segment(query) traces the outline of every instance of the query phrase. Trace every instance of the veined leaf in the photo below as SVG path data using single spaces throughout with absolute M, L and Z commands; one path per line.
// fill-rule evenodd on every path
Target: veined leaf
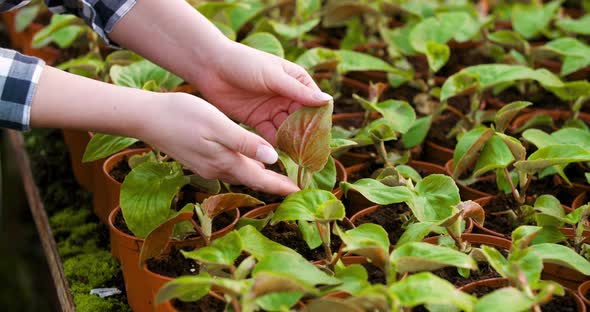
M 82 162 L 89 162 L 104 158 L 114 154 L 130 146 L 139 141 L 138 139 L 125 137 L 115 136 L 104 134 L 96 133 L 91 139 L 88 144 L 85 151 Z
M 432 119 L 432 115 L 429 115 L 416 119 L 413 124 L 407 132 L 402 135 L 402 142 L 405 148 L 409 149 L 418 145 L 422 143 L 426 137 L 430 128 Z
M 315 18 L 307 21 L 301 24 L 287 24 L 281 23 L 274 21 L 270 21 L 270 23 L 274 29 L 276 33 L 285 39 L 289 40 L 301 37 L 301 36 L 310 31 L 319 24 L 320 20 L 319 18 Z
M 344 207 L 340 201 L 330 192 L 316 189 L 306 189 L 289 195 L 285 199 L 278 207 L 270 223 L 275 224 L 281 221 L 293 221 L 297 220 L 312 221 L 323 219 L 328 219 L 335 220 L 344 218 Z
M 277 146 L 309 174 L 322 170 L 327 162 L 330 155 L 331 130 L 332 122 L 331 117 L 333 109 L 333 103 L 319 107 L 306 107 L 299 110 L 289 116 L 280 127 L 277 132 Z
M 435 222 L 445 220 L 453 215 L 454 207 L 460 203 L 459 190 L 452 178 L 446 175 L 440 174 L 433 174 L 426 177 L 416 184 L 415 193 L 407 203 L 410 207 L 415 217 L 421 222 Z
M 477 177 L 494 170 L 497 169 L 507 168 L 515 159 L 511 151 L 501 138 L 498 136 L 493 135 L 486 143 L 480 154 L 473 172 L 473 177 Z
M 162 68 L 146 60 L 142 60 L 126 66 L 115 65 L 110 68 L 110 76 L 114 84 L 134 88 L 141 89 L 145 84 L 151 80 L 155 81 L 161 89 L 169 91 L 180 85 L 183 81 L 182 79 L 174 75 Z
M 234 193 L 224 193 L 211 196 L 205 199 L 201 205 L 207 216 L 211 219 L 224 212 L 234 210 L 241 207 L 252 207 L 264 204 L 265 203 L 251 196 L 246 194 Z
M 527 160 L 523 161 L 518 161 L 513 165 L 518 169 L 530 173 L 535 173 L 552 166 L 557 165 L 565 165 L 576 162 L 585 162 L 590 161 L 590 151 L 587 150 L 577 145 L 569 144 L 562 144 L 560 145 L 552 145 L 541 148 L 529 156 Z
M 365 223 L 351 230 L 344 232 L 337 227 L 336 228 L 337 233 L 345 244 L 343 251 L 347 251 L 359 255 L 366 257 L 374 264 L 379 267 L 385 269 L 388 257 L 390 241 L 389 241 L 387 232 L 379 225 L 369 223 Z
M 464 134 L 459 140 L 455 148 L 453 166 L 453 176 L 456 180 L 465 172 L 469 169 L 469 167 L 479 155 L 480 150 L 484 148 L 488 140 L 492 137 L 494 133 L 492 129 L 483 126 L 479 126 Z
M 446 64 L 450 56 L 450 48 L 445 44 L 440 44 L 433 41 L 428 41 L 426 44 L 426 49 L 425 54 L 426 54 L 429 66 L 432 72 L 436 73 Z
M 156 303 L 161 303 L 176 298 L 178 298 L 184 301 L 196 301 L 207 295 L 213 283 L 212 282 L 213 278 L 206 274 L 202 274 L 197 276 L 182 276 L 169 282 L 162 286 L 156 295 L 155 299 Z
M 536 36 L 544 30 L 555 15 L 560 6 L 563 1 L 559 0 L 560 1 L 553 1 L 541 6 L 533 4 L 526 5 L 522 4 L 516 4 L 512 10 L 512 24 L 515 30 L 528 39 L 534 38 Z
M 534 252 L 543 260 L 543 262 L 556 264 L 570 268 L 579 272 L 585 275 L 590 275 L 590 262 L 568 247 L 556 244 L 538 244 L 528 247 Z
M 252 275 L 255 279 L 259 273 L 266 272 L 281 274 L 298 281 L 312 285 L 335 285 L 341 282 L 336 278 L 328 275 L 300 256 L 296 256 L 291 253 L 275 252 L 261 259 L 254 269 Z
M 282 46 L 279 40 L 270 33 L 263 32 L 259 32 L 250 35 L 242 40 L 241 44 L 242 43 L 256 49 L 273 54 L 282 58 L 284 57 L 284 51 Z
M 472 270 L 478 269 L 476 263 L 469 255 L 453 249 L 422 242 L 411 242 L 396 247 L 390 257 L 390 261 L 394 266 L 397 273 L 409 273 L 427 271 L 433 271 L 444 267 L 451 266 Z
M 203 263 L 228 266 L 233 265 L 236 260 L 242 251 L 242 240 L 238 231 L 233 231 L 213 241 L 210 245 L 190 251 L 181 250 L 181 252 L 185 258 L 196 260 Z
M 264 258 L 277 252 L 284 253 L 290 253 L 295 256 L 299 255 L 295 251 L 285 246 L 275 242 L 267 238 L 252 226 L 248 225 L 239 229 L 239 233 L 242 240 L 242 248 L 247 252 L 252 255 L 257 259 L 260 260 Z
M 170 209 L 171 204 L 173 199 L 184 185 L 189 181 L 184 177 L 181 164 L 174 162 L 155 163 L 147 162 L 139 165 L 132 170 L 127 176 L 121 187 L 120 204 L 127 225 L 135 236 L 142 238 L 170 217 L 175 211 Z
M 479 299 L 475 306 L 475 311 L 480 312 L 493 312 L 505 310 L 508 305 L 512 311 L 528 311 L 535 304 L 534 300 L 530 298 L 524 293 L 513 287 L 506 287 L 494 291 L 486 295 Z
M 590 14 L 587 14 L 582 17 L 578 19 L 564 18 L 557 21 L 557 26 L 563 30 L 569 32 L 584 35 L 590 35 Z
M 503 133 L 513 119 L 515 117 L 525 108 L 533 104 L 533 103 L 525 101 L 517 101 L 509 104 L 501 108 L 496 114 L 495 120 L 495 124 L 496 130 Z
M 350 189 L 357 191 L 370 201 L 377 204 L 384 205 L 409 201 L 413 195 L 411 191 L 406 186 L 398 186 L 394 187 L 388 186 L 374 179 L 366 178 L 362 178 L 353 183 L 341 182 L 340 186 L 344 194 L 346 195 Z

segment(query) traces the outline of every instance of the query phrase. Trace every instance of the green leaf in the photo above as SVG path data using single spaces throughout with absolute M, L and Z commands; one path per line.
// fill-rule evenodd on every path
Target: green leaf
M 170 91 L 181 84 L 183 80 L 160 67 L 146 60 L 135 62 L 127 66 L 113 65 L 110 70 L 110 77 L 115 85 L 123 86 L 140 89 L 150 80 L 154 80 L 162 90 Z
M 417 51 L 413 47 L 410 41 L 411 33 L 415 26 L 415 23 L 408 22 L 402 27 L 392 29 L 383 27 L 379 30 L 384 41 L 388 44 L 390 50 L 393 50 L 397 53 L 401 53 L 404 55 L 414 55 Z
M 472 311 L 474 305 L 476 301 L 475 298 L 456 289 L 453 284 L 428 272 L 423 272 L 408 276 L 408 277 L 392 285 L 389 289 L 404 307 L 413 307 L 424 304 L 433 304 L 452 305 L 457 307 L 466 311 Z
M 407 204 L 409 205 L 418 221 L 423 222 L 433 222 L 445 220 L 453 214 L 453 207 L 460 203 L 459 190 L 452 178 L 442 174 L 433 174 L 426 177 L 416 184 L 415 191 L 416 193 Z
M 319 24 L 320 20 L 319 18 L 315 18 L 307 21 L 300 24 L 286 24 L 274 21 L 269 21 L 276 33 L 285 39 L 288 40 L 299 38 L 314 28 Z
M 291 293 L 295 292 L 303 294 L 310 294 L 317 295 L 318 291 L 313 286 L 313 285 L 301 280 L 294 278 L 291 275 L 280 272 L 271 272 L 263 271 L 265 272 L 260 272 L 254 276 L 254 283 L 250 292 L 254 298 L 262 297 L 270 294 L 287 293 Z M 290 300 L 282 303 L 285 304 L 290 303 Z M 282 298 L 283 299 L 291 299 L 290 297 Z M 281 297 L 274 299 L 281 299 Z
M 229 39 L 233 41 L 235 41 L 237 37 L 237 33 L 229 26 L 223 23 L 215 21 L 212 21 L 213 24 Z
M 366 43 L 367 40 L 364 34 L 364 25 L 361 23 L 359 18 L 355 18 L 350 20 L 347 24 L 345 37 L 342 40 L 340 44 L 340 49 L 345 50 L 353 50 L 353 48 L 359 45 Z
M 190 251 L 181 250 L 181 252 L 185 258 L 196 260 L 203 263 L 228 266 L 232 266 L 242 251 L 242 241 L 238 231 L 232 231 L 222 237 L 215 240 L 209 245 Z
M 170 209 L 172 200 L 180 190 L 188 181 L 183 175 L 182 166 L 177 162 L 156 163 L 146 162 L 134 168 L 127 176 L 121 187 L 120 204 L 127 225 L 134 235 L 141 238 L 145 236 L 160 224 L 168 219 L 175 211 Z
M 560 6 L 563 1 L 559 0 L 550 2 L 542 6 L 538 6 L 534 4 L 525 5 L 523 4 L 516 4 L 512 10 L 512 24 L 514 29 L 528 39 L 534 38 L 546 28 L 555 15 Z
M 336 229 L 337 233 L 345 244 L 343 251 L 347 251 L 359 255 L 366 257 L 374 264 L 382 268 L 385 268 L 389 251 L 389 246 L 390 244 L 387 233 L 381 226 L 370 223 L 365 223 L 349 231 L 343 232 L 337 227 Z
M 317 224 L 313 222 L 299 221 L 297 224 L 303 239 L 307 244 L 310 250 L 312 250 L 322 245 L 322 238 L 319 231 Z
M 204 2 L 197 5 L 196 8 L 203 16 L 210 20 L 214 19 L 218 14 L 228 9 L 238 7 L 243 5 L 239 3 L 229 2 Z
M 281 221 L 293 221 L 297 220 L 312 221 L 326 217 L 340 219 L 344 217 L 344 207 L 340 201 L 330 192 L 316 189 L 305 189 L 289 195 L 285 199 L 278 207 L 270 223 L 275 224 Z M 328 210 L 332 212 L 327 216 L 323 214 L 328 212 Z M 335 209 L 333 212 L 331 209 Z
M 440 44 L 433 41 L 429 41 L 426 43 L 426 47 L 425 54 L 426 54 L 429 66 L 432 72 L 436 73 L 446 64 L 450 56 L 450 48 L 445 44 Z
M 139 141 L 138 139 L 132 138 L 115 136 L 104 134 L 96 133 L 91 139 L 88 144 L 85 151 L 82 162 L 89 162 L 104 158 L 114 154 L 130 146 Z
M 418 223 L 413 223 L 408 226 L 402 235 L 396 243 L 396 247 L 400 246 L 407 243 L 421 241 L 436 228 L 436 224 L 431 222 L 416 222 Z
M 336 183 L 337 173 L 336 166 L 333 157 L 329 157 L 328 161 L 322 170 L 313 174 L 312 178 L 308 187 L 312 189 L 319 189 L 329 191 L 333 189 Z
M 296 3 L 296 9 L 298 16 L 302 18 L 303 19 L 307 19 L 311 17 L 316 14 L 318 14 L 320 10 L 322 5 L 320 0 L 297 0 Z
M 382 115 L 384 119 L 388 121 L 388 126 L 392 128 L 395 131 L 401 133 L 406 133 L 415 122 L 416 116 L 414 109 L 412 108 L 410 104 L 404 101 L 392 100 L 386 100 L 375 105 L 375 109 Z
M 405 178 L 410 179 L 416 183 L 421 181 L 423 179 L 422 178 L 418 172 L 413 168 L 407 165 L 400 165 L 396 166 L 395 170 L 397 170 L 400 175 Z
M 336 51 L 338 55 L 342 61 L 338 65 L 338 71 L 341 73 L 345 73 L 351 71 L 381 71 L 397 73 L 399 70 L 378 58 L 368 54 L 352 51 L 344 50 L 340 50 Z
M 282 58 L 284 57 L 284 51 L 282 46 L 279 40 L 270 33 L 262 32 L 251 34 L 249 36 L 242 40 L 241 44 L 242 43 L 256 49 L 273 54 Z
M 578 81 L 566 82 L 563 86 L 559 87 L 553 87 L 549 89 L 561 99 L 565 101 L 574 101 L 582 97 L 590 96 L 590 82 L 583 80 L 585 81 Z M 562 70 L 567 70 L 566 63 L 567 62 L 563 62 Z M 578 69 L 580 68 L 574 68 L 574 71 Z
M 473 177 L 477 177 L 494 170 L 497 169 L 507 168 L 515 159 L 510 150 L 499 136 L 493 135 L 486 143 L 480 154 L 473 172 Z
M 554 244 L 537 244 L 529 247 L 529 249 L 536 253 L 543 261 L 545 263 L 552 263 L 567 267 L 577 271 L 585 275 L 590 275 L 590 262 L 578 254 L 570 248 L 562 245 Z
M 223 194 L 218 194 L 208 197 L 202 202 L 201 207 L 207 216 L 212 219 L 222 213 L 225 212 L 234 210 L 238 208 L 243 208 L 254 207 L 265 203 L 250 195 L 238 193 L 221 193 Z
M 513 31 L 507 30 L 501 30 L 489 34 L 488 39 L 496 43 L 509 47 L 517 49 L 521 51 L 525 50 L 528 46 L 528 42 L 518 33 Z
M 533 144 L 538 148 L 542 148 L 551 145 L 555 145 L 560 144 L 555 138 L 541 130 L 535 129 L 527 129 L 522 134 L 523 138 Z
M 289 116 L 277 130 L 277 145 L 281 151 L 286 154 L 309 174 L 322 170 L 328 161 L 330 154 L 330 149 L 333 103 L 318 107 L 304 107 Z
M 469 255 L 453 249 L 422 242 L 412 242 L 398 246 L 391 254 L 390 261 L 395 267 L 396 272 L 401 273 L 408 273 L 437 270 L 444 267 L 451 266 L 473 270 L 477 269 L 476 262 Z
M 40 5 L 28 5 L 18 10 L 15 15 L 14 25 L 17 32 L 21 32 L 25 30 L 34 20 L 37 17 L 41 7 Z
M 545 87 L 559 87 L 563 86 L 563 82 L 555 75 L 545 69 L 532 69 L 528 67 L 519 65 L 495 64 L 483 64 L 469 67 L 464 69 L 448 78 L 443 85 L 441 93 L 441 102 L 460 93 L 462 91 L 466 89 L 465 85 L 472 85 L 473 82 L 465 83 L 466 78 L 465 75 L 474 77 L 479 80 L 479 88 L 486 89 L 503 83 L 512 82 L 520 80 L 535 80 Z
M 261 307 L 265 311 L 288 311 L 293 306 L 302 298 L 304 294 L 300 292 L 280 292 L 276 293 L 272 293 L 256 298 L 256 304 Z
M 499 110 L 496 114 L 494 123 L 495 123 L 496 130 L 503 133 L 507 128 L 512 120 L 525 108 L 533 104 L 533 103 L 526 101 L 517 101 L 506 105 Z
M 226 12 L 229 25 L 234 32 L 238 32 L 243 26 L 257 16 L 266 6 L 265 2 L 258 0 L 245 0 L 240 2 L 241 6 L 230 8 L 225 11 Z
M 90 78 L 95 78 L 104 70 L 105 64 L 100 54 L 94 53 L 88 53 L 88 54 L 81 56 L 77 58 L 71 59 L 57 66 L 58 69 L 71 71 L 70 72 Z
M 486 295 L 479 299 L 475 306 L 475 312 L 493 312 L 505 310 L 509 306 L 511 311 L 528 311 L 535 304 L 534 300 L 530 298 L 524 293 L 513 287 L 506 287 L 494 291 Z
M 590 151 L 577 145 L 569 144 L 563 144 L 559 145 L 552 145 L 541 148 L 529 156 L 527 160 L 523 161 L 517 161 L 514 165 L 517 169 L 529 173 L 535 173 L 552 166 L 557 165 L 565 165 L 576 162 L 585 162 L 590 161 Z
M 243 250 L 254 256 L 256 259 L 260 260 L 264 258 L 277 252 L 284 253 L 289 253 L 293 255 L 298 255 L 295 251 L 287 247 L 273 241 L 267 238 L 252 226 L 248 225 L 247 226 L 241 227 L 238 231 L 242 240 L 242 246 Z
M 590 46 L 579 40 L 574 38 L 560 38 L 549 42 L 542 47 L 561 55 L 564 57 L 561 71 L 561 75 L 564 76 L 590 65 Z
M 275 252 L 261 259 L 254 269 L 252 275 L 255 277 L 262 272 L 268 272 L 282 274 L 296 280 L 312 285 L 316 285 L 320 284 L 325 285 L 334 285 L 340 283 L 338 279 L 328 275 L 300 256 L 295 256 L 291 253 Z
M 453 159 L 453 176 L 456 180 L 465 172 L 469 169 L 469 167 L 479 156 L 479 151 L 484 148 L 488 140 L 492 137 L 494 133 L 492 129 L 482 126 L 478 126 L 463 135 L 459 140 L 455 148 Z
M 402 135 L 402 141 L 404 148 L 409 149 L 423 143 L 429 131 L 432 119 L 432 115 L 429 115 L 416 119 L 413 124 L 408 130 L 407 132 Z
M 337 267 L 335 277 L 339 279 L 343 283 L 332 290 L 334 291 L 344 291 L 349 293 L 353 295 L 356 295 L 369 286 L 368 278 L 368 274 L 366 270 L 362 265 L 358 264 L 352 264 L 339 269 Z
M 444 44 L 454 38 L 458 41 L 467 41 L 478 33 L 480 26 L 474 22 L 469 14 L 465 12 L 449 12 L 447 13 L 439 13 L 434 17 L 430 17 L 423 20 L 415 26 L 410 35 L 410 41 L 413 48 L 417 51 L 425 54 L 427 49 L 426 45 L 430 41 L 439 44 Z
M 211 288 L 213 278 L 206 274 L 202 274 L 197 276 L 181 276 L 169 282 L 162 286 L 156 295 L 155 300 L 156 303 L 161 303 L 176 298 L 180 299 L 185 302 L 196 301 L 205 296 L 206 296 Z
M 337 52 L 337 51 L 324 48 L 313 48 L 301 54 L 294 62 L 308 70 L 310 70 L 317 65 L 336 61 L 337 62 L 341 62 L 341 58 Z
M 582 17 L 578 19 L 564 18 L 557 21 L 557 26 L 563 30 L 569 32 L 584 35 L 590 35 L 590 14 L 587 14 Z
M 441 101 L 445 101 L 450 98 L 454 96 L 458 95 L 468 90 L 474 89 L 480 86 L 479 78 L 477 75 L 473 75 L 462 71 L 458 73 L 451 76 L 446 80 L 441 89 L 440 98 Z
M 362 178 L 353 183 L 343 182 L 340 183 L 340 187 L 345 195 L 352 189 L 360 193 L 370 201 L 377 204 L 384 205 L 409 201 L 412 197 L 412 193 L 408 188 L 404 186 L 390 187 L 376 180 L 367 178 Z
M 52 40 L 62 49 L 69 48 L 74 42 L 78 38 L 85 33 L 89 29 L 85 26 L 71 25 L 62 28 L 54 32 L 52 36 Z
M 71 15 L 66 14 L 62 15 L 55 14 L 52 17 L 49 25 L 48 25 L 35 34 L 32 41 L 32 47 L 37 49 L 46 45 L 50 43 L 53 39 L 53 35 L 58 31 L 63 28 L 74 24 L 79 21 L 78 17 Z
M 501 277 L 509 277 L 510 272 L 509 263 L 499 251 L 492 247 L 486 245 L 482 245 L 481 250 L 487 261 Z

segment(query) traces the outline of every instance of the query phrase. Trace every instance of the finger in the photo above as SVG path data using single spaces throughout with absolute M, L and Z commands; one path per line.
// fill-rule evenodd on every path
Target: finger
M 286 73 L 300 81 L 300 82 L 316 91 L 320 89 L 313 79 L 309 74 L 303 67 L 291 62 L 285 61 L 282 64 L 282 65 Z
M 282 112 L 278 114 L 273 118 L 273 123 L 276 128 L 279 128 L 284 121 L 288 118 L 288 114 L 284 112 Z
M 295 184 L 295 183 L 285 176 L 269 170 L 262 169 L 256 165 L 252 159 L 242 157 L 242 159 L 238 165 L 241 170 L 236 170 L 234 178 L 241 182 L 244 185 L 254 190 L 274 194 L 286 196 L 287 195 L 300 190 Z
M 217 142 L 234 151 L 266 164 L 274 164 L 278 159 L 278 155 L 270 143 L 266 141 L 261 137 L 245 129 L 228 119 L 227 122 L 217 123 L 213 139 Z
M 271 121 L 264 121 L 255 126 L 255 130 L 264 138 L 271 144 L 274 146 L 276 145 L 276 135 L 277 129 Z
M 270 88 L 277 93 L 301 104 L 309 106 L 319 106 L 328 103 L 332 98 L 330 95 L 314 88 L 309 86 L 297 79 L 298 77 L 286 72 L 281 73 L 270 82 Z

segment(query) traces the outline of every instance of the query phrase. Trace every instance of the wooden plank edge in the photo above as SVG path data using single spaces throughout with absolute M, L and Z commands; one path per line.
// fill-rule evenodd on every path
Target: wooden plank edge
M 67 312 L 71 312 L 75 311 L 75 306 L 68 282 L 65 276 L 61 259 L 59 255 L 57 247 L 49 222 L 47 215 L 31 170 L 30 160 L 24 144 L 24 140 L 23 136 L 20 132 L 9 130 L 8 133 L 9 139 L 15 154 L 16 164 L 23 181 L 28 203 L 36 226 L 49 267 L 52 278 L 61 307 L 62 311 Z

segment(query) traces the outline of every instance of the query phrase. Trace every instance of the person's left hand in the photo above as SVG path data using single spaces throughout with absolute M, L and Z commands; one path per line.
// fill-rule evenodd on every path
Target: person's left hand
M 261 136 L 274 145 L 276 132 L 278 128 L 289 115 L 303 106 L 318 106 L 326 104 L 333 97 L 321 91 L 304 68 L 281 58 L 232 41 L 227 41 L 210 60 L 197 74 L 197 81 L 193 82 L 207 100 L 216 106 L 231 118 L 254 128 Z

